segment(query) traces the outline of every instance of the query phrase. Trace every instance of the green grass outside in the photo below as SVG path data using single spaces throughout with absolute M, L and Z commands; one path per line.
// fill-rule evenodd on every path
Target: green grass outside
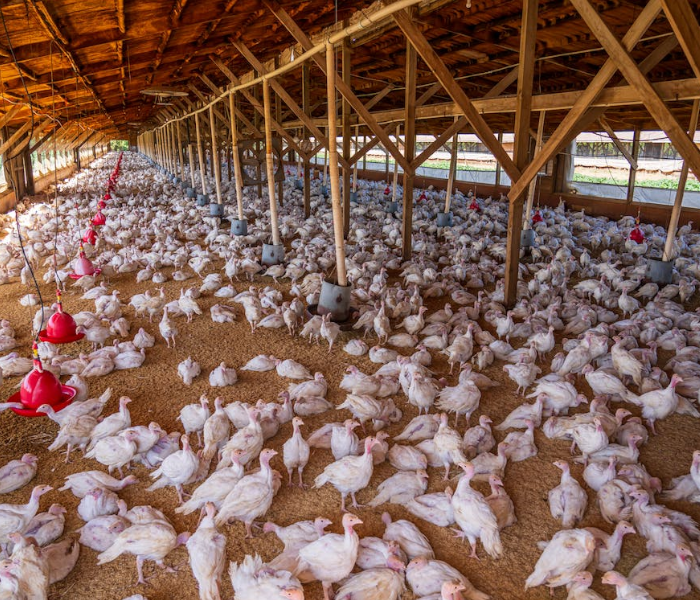
M 582 183 L 605 184 L 627 187 L 627 179 L 618 179 L 611 177 L 603 177 L 587 175 L 575 173 L 572 181 Z M 639 187 L 644 187 L 673 190 L 677 189 L 679 180 L 671 178 L 664 178 L 656 180 L 649 180 L 637 179 L 635 185 Z M 449 169 L 449 160 L 437 160 L 433 159 L 425 162 L 423 166 L 431 168 L 444 169 Z M 493 171 L 493 169 L 488 167 L 482 167 L 460 164 L 458 161 L 457 171 Z M 700 182 L 694 179 L 688 179 L 685 188 L 686 191 L 700 191 Z M 385 164 L 385 160 L 377 157 L 367 156 L 367 162 Z M 395 159 L 389 158 L 389 164 L 393 166 Z

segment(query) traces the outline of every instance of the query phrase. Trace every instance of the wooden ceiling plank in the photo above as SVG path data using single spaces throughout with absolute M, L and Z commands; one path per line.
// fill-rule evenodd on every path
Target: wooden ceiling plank
M 508 87 L 518 79 L 518 66 L 516 66 L 510 71 L 483 96 L 483 98 L 488 98 L 497 97 L 501 95 Z

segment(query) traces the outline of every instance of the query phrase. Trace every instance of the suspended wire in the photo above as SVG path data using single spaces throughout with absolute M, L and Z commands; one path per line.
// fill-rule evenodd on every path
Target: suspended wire
M 34 341 L 38 343 L 38 336 L 44 325 L 44 303 L 40 288 L 35 275 L 34 271 L 26 253 L 22 236 L 18 210 L 19 196 L 17 183 L 15 180 L 15 171 L 10 166 L 9 173 L 9 183 L 13 191 L 15 198 L 15 205 L 14 209 L 17 234 L 20 247 L 25 263 L 28 268 L 38 296 L 41 315 L 40 325 L 35 334 Z M 31 128 L 29 134 L 30 141 L 34 131 L 34 110 L 32 101 L 25 82 L 22 70 L 18 63 L 6 24 L 2 9 L 0 6 L 0 16 L 10 52 L 14 63 L 20 76 L 21 81 L 28 99 L 31 122 Z M 8 161 L 14 159 L 19 153 L 14 156 L 8 157 Z M 4 101 L 4 84 L 1 90 Z

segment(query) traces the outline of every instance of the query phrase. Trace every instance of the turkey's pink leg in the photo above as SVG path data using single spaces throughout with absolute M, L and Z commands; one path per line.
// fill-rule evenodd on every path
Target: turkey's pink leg
M 353 492 L 351 492 L 352 502 L 353 507 L 356 508 L 361 508 L 365 506 L 363 505 L 358 504 L 356 500 L 355 493 Z
M 346 494 L 342 493 L 341 494 L 341 512 L 345 513 L 347 511 L 345 503 Z
M 246 534 L 245 539 L 251 539 L 254 537 L 251 526 L 252 526 L 252 522 L 246 522 L 245 525 L 246 530 Z
M 303 483 L 302 472 L 303 472 L 303 468 L 299 466 L 298 471 L 299 486 L 301 489 L 305 489 L 309 486 Z
M 292 477 L 292 473 L 293 469 L 289 469 L 288 472 L 288 487 L 293 487 Z
M 450 465 L 448 463 L 445 467 L 445 475 L 443 479 L 444 480 L 446 481 L 449 480 Z
M 470 558 L 473 558 L 479 561 L 480 561 L 480 559 L 477 554 L 476 551 L 476 543 L 471 543 L 472 551 L 470 555 Z
M 322 583 L 324 594 L 324 600 L 333 600 L 335 596 L 332 584 L 328 584 L 324 582 Z
M 147 582 L 143 575 L 143 565 L 145 560 L 142 556 L 137 556 L 136 559 L 138 578 L 137 584 L 146 584 Z

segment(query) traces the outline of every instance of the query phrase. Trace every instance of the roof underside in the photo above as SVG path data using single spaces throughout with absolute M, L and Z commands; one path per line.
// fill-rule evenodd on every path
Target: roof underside
M 142 89 L 158 86 L 174 87 L 190 93 L 184 104 L 199 101 L 188 85 L 195 85 L 204 96 L 212 96 L 201 75 L 223 89 L 230 82 L 211 58 L 216 57 L 239 77 L 252 71 L 249 63 L 232 44 L 241 40 L 262 63 L 273 60 L 294 45 L 294 39 L 261 0 L 92 0 L 10 0 L 1 4 L 0 43 L 1 112 L 6 113 L 16 104 L 27 104 L 8 123 L 15 126 L 29 119 L 28 95 L 37 115 L 52 115 L 64 122 L 73 120 L 114 137 L 149 128 L 162 108 L 154 97 L 141 94 Z M 518 64 L 522 0 L 426 0 L 417 7 L 415 21 L 471 99 L 482 97 Z M 540 0 L 539 6 L 534 94 L 545 94 L 585 89 L 608 56 L 568 0 Z M 352 40 L 352 89 L 365 101 L 391 83 L 396 87 L 372 108 L 380 111 L 402 108 L 406 40 L 390 19 L 385 25 Z M 328 0 L 288 1 L 279 2 L 310 37 L 376 4 L 368 0 L 343 0 L 336 3 Z M 613 32 L 621 39 L 647 2 L 643 0 L 592 0 L 594 5 Z M 678 45 L 647 75 L 652 82 L 694 78 L 693 72 Z M 615 129 L 658 129 L 643 105 L 609 109 L 606 118 Z M 672 34 L 670 24 L 660 15 L 632 53 L 639 63 Z M 325 79 L 319 68 L 311 67 L 311 104 L 314 118 L 326 113 Z M 301 69 L 295 69 L 281 78 L 282 85 L 301 104 Z M 510 112 L 484 115 L 494 129 L 512 130 L 514 115 Z M 419 58 L 417 78 L 419 95 L 437 80 Z M 446 129 L 447 119 L 431 119 L 418 123 L 418 132 L 433 133 Z M 668 104 L 683 125 L 689 121 L 690 101 Z M 427 103 L 449 102 L 449 96 L 441 89 Z M 245 101 L 240 107 L 252 120 L 253 108 Z M 513 96 L 517 84 L 512 82 L 502 93 Z M 552 112 L 548 128 L 553 127 L 560 119 Z M 618 74 L 609 85 L 626 84 Z M 692 0 L 697 15 L 700 11 L 700 0 Z

